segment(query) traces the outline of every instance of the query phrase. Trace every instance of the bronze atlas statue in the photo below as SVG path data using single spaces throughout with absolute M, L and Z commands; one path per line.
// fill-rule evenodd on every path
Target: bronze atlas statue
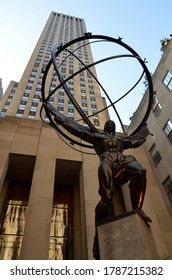
M 52 58 L 44 71 L 42 90 L 42 100 L 43 104 L 40 112 L 42 120 L 45 121 L 42 117 L 43 108 L 49 120 L 49 124 L 65 138 L 72 143 L 94 150 L 99 157 L 100 161 L 98 169 L 99 190 L 100 200 L 95 208 L 95 223 L 115 216 L 113 201 L 115 187 L 118 188 L 128 182 L 131 198 L 131 202 L 133 210 L 137 210 L 145 222 L 151 223 L 151 219 L 142 211 L 142 207 L 146 189 L 146 170 L 137 161 L 135 157 L 131 155 L 124 155 L 123 152 L 126 149 L 139 147 L 144 143 L 149 132 L 146 122 L 149 116 L 153 100 L 153 88 L 150 74 L 143 60 L 139 56 L 131 47 L 122 42 L 121 38 L 115 39 L 110 37 L 99 35 L 94 35 L 88 33 L 83 36 L 75 39 L 64 45 L 55 46 L 52 51 Z M 99 131 L 84 113 L 71 93 L 69 88 L 66 83 L 78 74 L 85 70 L 89 72 L 103 90 L 118 117 L 122 127 L 123 125 L 117 112 L 114 104 L 100 83 L 90 69 L 93 66 L 106 60 L 97 61 L 89 65 L 85 65 L 75 54 L 75 49 L 71 51 L 71 46 L 80 41 L 80 48 L 81 48 L 93 41 L 97 43 L 100 40 L 106 41 L 117 44 L 126 49 L 131 54 L 123 55 L 119 57 L 130 57 L 135 58 L 142 67 L 147 80 L 149 96 L 147 109 L 141 121 L 135 130 L 129 135 L 116 135 L 116 126 L 114 120 L 107 120 L 104 125 L 104 131 Z M 79 113 L 82 119 L 88 125 L 82 125 L 72 119 L 67 117 L 55 108 L 50 101 L 52 95 L 61 87 L 62 87 L 75 108 Z M 68 56 L 72 56 L 79 60 L 81 67 L 77 72 L 72 73 L 70 77 L 64 79 L 60 72 L 60 67 L 55 59 L 64 51 L 68 51 Z M 46 80 L 49 70 L 53 64 L 59 83 L 55 89 L 47 94 L 45 91 Z M 97 235 L 96 231 L 93 248 L 93 254 L 95 259 L 99 259 L 99 253 Z M 83 140 L 85 142 L 80 142 L 72 138 L 73 135 Z M 69 133 L 70 137 L 61 129 L 61 125 Z M 129 90 L 121 99 L 125 97 L 131 90 Z M 117 58 L 115 56 L 106 59 Z M 103 111 L 96 112 L 97 115 Z

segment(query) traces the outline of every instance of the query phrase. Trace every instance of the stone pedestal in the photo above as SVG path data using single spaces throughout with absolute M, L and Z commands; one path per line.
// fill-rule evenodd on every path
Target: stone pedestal
M 144 221 L 135 210 L 130 212 L 116 217 L 107 221 L 103 222 L 97 226 L 98 238 L 100 254 L 100 259 L 103 260 L 153 260 L 160 259 L 158 255 L 155 243 L 152 234 L 151 230 L 151 226 Z

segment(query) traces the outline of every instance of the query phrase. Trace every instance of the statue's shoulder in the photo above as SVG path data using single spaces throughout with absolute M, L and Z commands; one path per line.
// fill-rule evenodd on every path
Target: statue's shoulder
M 94 134 L 95 138 L 101 138 L 105 137 L 104 133 L 100 132 L 95 132 Z
M 115 136 L 116 140 L 120 142 L 123 142 L 125 139 L 125 137 L 121 136 Z

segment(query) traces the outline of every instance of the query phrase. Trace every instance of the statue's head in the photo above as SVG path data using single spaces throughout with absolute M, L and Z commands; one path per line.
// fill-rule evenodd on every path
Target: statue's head
M 104 131 L 110 133 L 111 132 L 115 133 L 116 129 L 116 126 L 114 122 L 115 121 L 109 120 L 107 122 L 106 120 L 104 127 Z

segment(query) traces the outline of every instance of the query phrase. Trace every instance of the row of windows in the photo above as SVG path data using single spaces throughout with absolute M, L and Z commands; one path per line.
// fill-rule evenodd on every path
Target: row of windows
M 7 99 L 1 113 L 1 116 L 5 116 L 5 115 L 12 100 L 15 94 L 18 84 L 19 83 L 15 82 L 12 89 L 11 90 Z
M 39 52 L 34 66 L 29 79 L 26 85 L 26 88 L 23 95 L 19 109 L 24 109 L 24 105 L 26 105 L 26 103 L 29 97 L 30 91 L 31 93 L 32 88 L 37 72 L 39 65 L 41 61 L 42 56 L 44 52 L 45 47 L 46 47 L 50 32 L 52 27 L 53 21 L 50 24 L 48 31 L 46 35 L 42 44 Z M 40 73 L 40 75 L 36 88 L 34 99 L 37 99 L 38 101 L 38 95 L 40 95 L 42 84 L 43 73 Z M 43 68 L 45 68 L 49 60 L 51 49 L 49 45 L 44 61 Z M 22 116 L 22 114 L 17 112 L 16 116 Z M 25 101 L 25 103 L 22 102 Z
M 164 187 L 169 199 L 172 205 L 172 180 L 170 176 L 167 176 L 167 177 L 162 184 L 163 184 Z M 154 163 L 156 167 L 161 160 L 161 156 L 155 144 L 155 143 L 151 146 L 150 153 L 154 162 Z
M 172 205 L 172 180 L 170 176 L 166 176 L 168 177 L 164 180 L 163 185 L 166 192 L 171 203 Z
M 172 204 L 172 180 L 170 176 L 168 175 L 161 185 L 163 185 L 168 197 L 171 204 Z M 162 158 L 160 153 L 157 148 L 155 143 L 154 143 L 151 148 L 150 151 L 151 156 L 156 167 L 158 165 Z M 168 120 L 163 128 L 163 131 L 168 138 L 171 144 L 172 142 L 172 122 L 169 120 Z M 163 80 L 163 83 L 171 93 L 172 91 L 172 73 L 169 71 L 168 70 Z M 153 112 L 157 118 L 159 116 L 162 110 L 162 107 L 156 97 L 154 97 L 153 107 L 152 108 Z
M 30 90 L 25 90 L 25 91 L 21 100 L 19 108 L 17 112 L 16 116 L 21 117 L 23 116 L 24 111 L 26 107 L 27 102 L 29 98 L 29 96 Z M 31 107 L 31 111 L 36 111 L 38 104 L 39 101 L 40 91 L 36 91 L 34 97 L 32 101 Z M 61 89 L 62 90 L 59 94 L 59 101 L 58 99 L 59 106 L 64 106 L 64 91 L 65 90 Z M 90 97 L 92 110 L 93 112 L 97 112 L 97 108 L 96 104 L 95 97 Z M 84 111 L 86 107 L 87 109 L 87 103 L 86 96 L 81 96 L 82 108 Z M 3 109 L 4 114 L 7 110 L 9 105 L 10 105 L 10 101 L 7 100 Z M 69 99 L 68 104 L 69 102 L 68 107 L 69 109 L 73 108 L 73 105 Z M 49 101 L 53 103 L 54 97 L 54 95 L 52 95 Z M 11 98 L 12 100 L 12 97 Z
M 163 82 L 166 87 L 170 90 L 171 93 L 172 89 L 172 73 L 169 71 L 168 71 L 165 76 Z
M 162 158 L 160 153 L 157 148 L 156 144 L 154 143 L 150 149 L 150 153 L 152 158 L 155 165 L 155 167 L 157 167 Z M 162 183 L 165 189 L 169 199 L 172 205 L 172 180 L 170 176 L 167 176 L 163 183 Z M 163 130 L 165 134 L 168 138 L 171 143 L 172 143 L 172 122 L 169 120 L 168 120 L 163 129 Z
M 23 100 L 22 100 L 16 114 L 17 117 L 22 117 L 24 113 L 25 107 L 26 109 L 26 104 L 27 102 Z M 32 102 L 30 109 L 29 116 L 32 115 L 30 116 L 35 116 L 36 114 L 37 109 L 38 105 L 38 101 L 37 103 L 35 98 L 35 102 Z M 58 110 L 61 111 L 64 109 L 64 101 L 63 99 L 59 99 L 58 104 Z M 73 104 L 70 104 L 69 102 L 68 107 L 68 112 L 70 113 L 74 113 L 74 108 Z M 87 111 L 88 114 L 88 111 L 87 104 L 83 103 L 82 104 L 81 106 L 83 111 Z M 92 112 L 97 112 L 97 108 L 96 105 L 92 105 Z M 54 102 L 50 101 L 51 104 L 54 104 L 52 103 Z
M 169 120 L 168 120 L 163 129 L 165 134 L 168 138 L 171 144 L 172 142 L 172 122 Z
M 25 93 L 24 96 L 25 100 L 28 96 L 28 94 L 30 94 L 36 73 L 38 69 L 43 54 L 49 38 L 53 25 L 53 20 L 52 20 L 49 26 L 48 31 L 41 46 L 33 71 L 26 87 Z M 46 53 L 44 64 L 47 64 L 50 54 L 50 50 L 49 48 L 53 45 L 57 27 L 58 23 L 58 18 L 56 18 L 56 22 L 55 22 L 52 34 L 49 42 L 49 46 L 47 50 L 48 54 Z M 63 18 L 61 26 L 60 36 L 62 37 L 64 33 L 64 29 L 67 31 L 65 32 L 66 40 L 68 36 L 68 28 L 67 23 L 66 21 L 66 25 L 65 29 L 64 27 L 65 23 L 65 18 Z M 53 80 L 52 78 L 52 82 L 50 86 L 50 92 L 54 90 L 56 85 L 56 80 Z M 41 91 L 41 87 L 42 81 L 41 79 L 37 86 L 36 91 L 37 92 Z M 71 68 L 69 69 L 69 73 L 72 74 L 73 74 L 73 64 L 72 65 L 71 63 Z M 84 51 L 85 59 L 89 60 L 88 59 L 87 52 L 84 48 Z M 61 72 L 64 73 L 66 72 L 66 68 L 62 67 Z M 64 51 L 64 60 L 68 53 L 67 52 L 67 51 Z M 72 63 L 73 63 L 73 59 L 74 58 L 70 56 L 69 58 L 71 62 Z M 96 105 L 94 100 L 91 101 L 91 102 L 94 106 Z M 51 96 L 50 101 L 51 102 L 53 102 L 53 96 Z M 78 50 L 78 54 L 81 55 L 81 50 Z M 24 109 L 22 105 L 19 109 Z M 73 26 L 71 26 L 71 31 L 73 28 Z M 92 86 L 90 84 L 90 90 Z M 70 90 L 73 91 L 72 87 Z M 91 80 L 90 78 L 90 82 L 91 84 Z M 60 103 L 62 102 L 60 99 Z M 26 104 L 21 104 L 24 105 Z M 27 93 L 27 97 L 26 95 Z
M 150 153 L 155 164 L 155 166 L 157 166 L 161 159 L 161 156 L 158 150 L 157 149 L 155 144 L 153 144 L 150 150 Z M 163 129 L 163 130 L 165 134 L 168 138 L 171 144 L 172 142 L 172 122 L 169 120 L 168 120 Z
M 169 71 L 168 70 L 163 80 L 164 85 L 165 85 L 171 93 L 172 90 L 172 73 Z M 155 96 L 154 99 L 154 100 L 152 109 L 156 117 L 158 117 L 162 109 L 162 107 L 160 103 L 159 102 Z

